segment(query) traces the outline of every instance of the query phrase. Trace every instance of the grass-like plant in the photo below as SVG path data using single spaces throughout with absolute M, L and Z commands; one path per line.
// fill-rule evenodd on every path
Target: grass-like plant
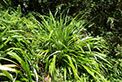
M 107 82 L 107 79 L 104 78 L 104 74 L 107 70 L 106 66 L 111 67 L 109 62 L 106 60 L 106 56 L 103 51 L 105 47 L 104 44 L 104 40 L 100 37 L 91 37 L 87 34 L 84 31 L 86 24 L 88 24 L 84 19 L 83 20 L 84 16 L 80 17 L 82 15 L 79 15 L 73 18 L 66 15 L 61 14 L 57 19 L 55 15 L 54 17 L 51 12 L 49 16 L 42 15 L 38 15 L 36 16 L 40 18 L 40 21 L 36 20 L 32 14 L 27 15 L 27 16 L 22 18 L 20 6 L 19 8 L 18 6 L 17 11 L 12 10 L 12 11 L 6 10 L 8 11 L 1 11 L 0 14 L 0 46 L 0 66 L 5 68 L 7 70 L 0 69 L 2 71 L 1 75 L 8 76 L 6 77 L 12 81 L 21 81 L 32 82 L 36 81 L 36 82 L 44 80 L 46 81 L 46 78 L 48 78 L 48 80 L 53 81 L 85 81 L 86 78 L 87 82 L 92 75 L 92 80 L 100 82 L 101 81 Z M 14 71 L 15 73 L 11 72 L 7 72 L 10 71 Z M 46 73 L 47 75 L 48 73 L 47 77 L 45 78 Z
M 2 63 L 1 67 L 2 67 L 1 69 L 3 73 L 1 74 L 4 74 L 6 76 L 12 81 L 16 80 L 18 74 L 22 74 L 21 76 L 26 76 L 25 75 L 21 73 L 23 72 L 24 73 L 26 74 L 27 78 L 25 77 L 26 80 L 28 80 L 29 78 L 30 82 L 34 81 L 32 79 L 32 71 L 30 69 L 30 65 L 31 67 L 31 69 L 34 70 L 33 65 L 32 67 L 31 64 L 32 62 L 30 58 L 31 58 L 32 54 L 31 55 L 27 55 L 30 53 L 25 53 L 25 51 L 23 51 L 23 43 L 25 43 L 26 45 L 27 41 L 28 40 L 24 39 L 24 37 L 20 34 L 16 34 L 16 31 L 12 30 L 13 31 L 8 31 L 8 28 L 7 28 L 1 33 L 0 40 L 1 38 L 0 44 L 1 42 L 0 49 L 0 55 L 1 53 L 0 59 L 1 63 L 0 61 L 1 65 Z M 13 77 L 11 73 L 7 72 L 8 71 L 15 71 L 16 75 L 16 77 L 14 73 L 13 75 Z M 17 71 L 17 70 L 11 68 L 11 67 L 18 68 L 21 72 Z M 5 61 L 7 61 L 10 63 L 5 63 Z M 6 46 L 10 45 L 9 46 L 9 47 Z M 36 72 L 37 71 L 33 72 L 36 73 Z M 25 78 L 24 77 L 22 78 L 23 79 Z M 14 77 L 16 78 L 13 78 Z
M 102 63 L 108 63 L 109 67 L 110 65 L 110 64 L 105 58 L 106 56 L 102 51 L 103 46 L 100 46 L 104 44 L 104 40 L 102 38 L 98 37 L 99 38 L 88 37 L 84 37 L 82 31 L 84 28 L 84 24 L 86 24 L 85 20 L 77 20 L 78 15 L 74 18 L 71 18 L 67 16 L 62 16 L 62 14 L 61 14 L 59 19 L 58 20 L 54 17 L 50 11 L 50 16 L 39 15 L 39 16 L 41 19 L 41 23 L 38 24 L 41 24 L 38 31 L 36 36 L 38 39 L 38 46 L 39 44 L 41 49 L 40 51 L 40 60 L 44 61 L 45 64 L 46 62 L 45 71 L 50 73 L 51 77 L 53 77 L 54 80 L 57 80 L 57 76 L 56 78 L 57 72 L 55 72 L 59 69 L 61 70 L 62 68 L 62 72 L 64 76 L 64 79 L 65 81 L 73 77 L 78 80 L 78 79 L 81 80 L 80 75 L 81 77 L 83 72 L 88 73 L 97 81 L 101 81 L 101 79 L 100 78 L 102 78 L 102 81 L 107 81 L 102 74 L 101 71 L 105 71 L 104 64 Z M 45 50 L 46 54 L 41 54 L 41 53 L 45 53 L 41 50 Z M 97 77 L 101 77 L 99 78 Z M 86 71 L 88 72 L 85 72 Z
M 32 18 L 28 19 L 25 17 L 21 17 L 21 10 L 19 6 L 17 10 L 17 11 L 10 9 L 4 11 L 0 11 L 0 44 L 0 64 L 1 69 L 0 69 L 2 72 L 1 71 L 0 81 L 7 81 L 5 80 L 12 81 L 24 81 L 28 82 L 27 81 L 31 82 L 36 81 L 38 82 L 38 77 L 36 67 L 34 67 L 36 62 L 34 63 L 32 63 L 36 60 L 30 60 L 34 58 L 34 54 L 30 48 L 30 40 L 31 40 L 30 36 L 27 36 L 27 33 L 28 29 L 32 30 L 30 29 L 32 28 L 28 28 L 27 24 L 31 25 L 30 24 L 30 23 L 34 25 L 30 20 Z M 27 27 L 26 28 L 26 29 L 23 28 Z M 6 76 L 7 78 L 4 77 Z M 10 11 L 11 10 L 13 11 Z M 11 72 L 8 72 L 9 71 Z

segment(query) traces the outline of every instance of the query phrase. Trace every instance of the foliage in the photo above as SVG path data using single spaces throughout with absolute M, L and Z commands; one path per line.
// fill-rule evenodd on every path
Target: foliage
M 65 1 L 66 0 L 1 0 L 0 3 L 0 71 L 0 81 L 4 81 L 31 82 L 48 81 L 52 82 L 56 81 L 82 82 L 112 82 L 121 82 L 122 61 L 121 59 L 122 51 L 121 26 L 121 1 L 119 0 L 114 1 L 108 0 L 104 1 L 104 0 L 97 1 L 93 0 L 72 0 L 74 1 L 69 0 Z M 52 10 L 49 13 L 48 10 Z
M 19 5 L 22 7 L 22 11 L 25 15 L 26 14 L 30 11 L 35 11 L 41 14 L 45 14 L 47 15 L 49 10 L 50 10 L 54 13 L 55 13 L 57 8 L 59 8 L 59 9 L 58 13 L 60 14 L 64 9 L 67 10 L 69 10 L 69 14 L 74 16 L 75 15 L 81 11 L 89 12 L 86 17 L 89 20 L 93 19 L 90 26 L 86 28 L 89 29 L 87 30 L 93 34 L 91 35 L 97 36 L 95 35 L 99 35 L 101 36 L 106 35 L 106 32 L 112 32 L 112 33 L 120 36 L 122 35 L 119 35 L 122 29 L 121 28 L 122 7 L 122 1 L 120 0 L 98 0 L 100 1 L 94 0 L 1 0 L 1 3 L 4 8 L 7 8 L 11 6 L 15 8 Z M 117 38 L 117 39 L 121 40 L 118 38 Z
M 64 76 L 67 76 L 67 73 L 71 72 L 71 75 L 69 77 L 71 77 L 73 73 L 73 75 L 75 79 L 80 79 L 79 75 L 82 75 L 82 71 L 80 74 L 80 69 L 82 70 L 86 69 L 91 76 L 93 76 L 95 79 L 100 80 L 93 74 L 92 74 L 93 72 L 97 74 L 104 80 L 106 79 L 104 77 L 100 75 L 100 68 L 102 68 L 99 63 L 100 62 L 99 59 L 100 59 L 109 64 L 111 64 L 103 57 L 107 57 L 102 53 L 101 49 L 104 47 L 99 45 L 104 43 L 101 38 L 84 37 L 82 32 L 80 32 L 84 29 L 84 25 L 85 21 L 80 19 L 80 21 L 76 21 L 77 17 L 72 19 L 66 16 L 67 17 L 62 18 L 62 15 L 57 21 L 54 16 L 50 13 L 50 17 L 41 15 L 42 16 L 40 16 L 42 20 L 40 30 L 41 31 L 36 34 L 37 35 L 40 41 L 37 42 L 40 44 L 37 44 L 42 46 L 41 49 L 43 49 L 47 51 L 47 54 L 45 55 L 41 54 L 43 60 L 41 61 L 46 61 L 46 71 L 50 70 L 49 71 L 52 77 L 56 80 L 56 77 L 53 76 L 56 75 L 56 68 L 57 66 L 60 70 L 61 69 L 61 67 L 66 75 Z M 95 51 L 95 49 L 97 50 L 99 51 Z M 66 79 L 67 77 L 63 77 Z M 42 51 L 39 52 L 42 53 Z M 79 70 L 79 74 L 78 72 Z M 98 59 L 95 59 L 96 58 Z
M 1 28 L 0 31 L 1 31 L 0 36 L 0 62 L 2 65 L 0 66 L 5 66 L 6 71 L 2 71 L 1 75 L 7 76 L 11 81 L 15 81 L 17 79 L 23 81 L 27 81 L 29 80 L 31 82 L 35 80 L 35 78 L 38 82 L 37 71 L 34 66 L 35 64 L 32 62 L 35 61 L 30 59 L 34 58 L 34 54 L 30 48 L 29 47 L 31 39 L 30 39 L 28 35 L 28 38 L 25 38 L 26 32 L 25 34 L 25 30 L 28 31 L 28 25 L 26 24 L 34 24 L 30 21 L 31 19 L 32 18 L 28 19 L 24 17 L 21 18 L 21 12 L 20 7 L 18 7 L 18 11 L 11 11 L 11 9 L 9 10 L 1 11 L 0 14 L 1 14 L 0 17 L 1 22 L 0 23 Z M 10 68 L 13 67 L 16 68 L 15 73 L 15 74 L 7 72 L 7 69 L 8 70 L 13 71 L 15 70 Z M 1 78 L 1 80 L 6 80 L 3 78 Z M 5 70 L 5 69 L 1 69 L 1 70 Z M 26 26 L 26 30 L 25 28 Z M 8 66 L 9 68 L 7 68 Z M 34 76 L 34 80 L 33 78 Z

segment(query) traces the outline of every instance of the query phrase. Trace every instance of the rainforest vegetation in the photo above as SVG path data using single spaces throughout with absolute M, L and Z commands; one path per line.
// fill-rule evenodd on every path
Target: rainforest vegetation
M 122 82 L 122 0 L 0 0 L 0 82 Z

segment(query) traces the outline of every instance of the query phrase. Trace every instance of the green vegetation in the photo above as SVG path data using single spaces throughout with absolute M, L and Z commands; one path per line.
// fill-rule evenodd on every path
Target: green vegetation
M 59 82 L 117 82 L 122 82 L 122 58 L 121 60 L 122 54 L 122 46 L 121 21 L 122 13 L 121 0 L 112 1 L 110 0 L 103 1 L 105 0 L 98 1 L 92 0 L 72 0 L 74 1 L 66 0 L 68 1 L 62 0 L 1 0 L 0 3 L 0 82 Z M 114 9 L 110 9 L 114 7 Z

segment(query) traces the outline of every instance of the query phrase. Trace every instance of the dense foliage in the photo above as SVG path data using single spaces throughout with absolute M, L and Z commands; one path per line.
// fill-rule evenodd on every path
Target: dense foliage
M 122 0 L 105 0 L 107 1 L 101 0 L 43 0 L 1 0 L 0 3 L 0 81 L 19 82 L 58 82 L 56 81 L 65 82 L 121 82 L 122 80 L 122 58 L 121 60 L 122 54 L 122 27 L 121 29 L 122 23 Z

